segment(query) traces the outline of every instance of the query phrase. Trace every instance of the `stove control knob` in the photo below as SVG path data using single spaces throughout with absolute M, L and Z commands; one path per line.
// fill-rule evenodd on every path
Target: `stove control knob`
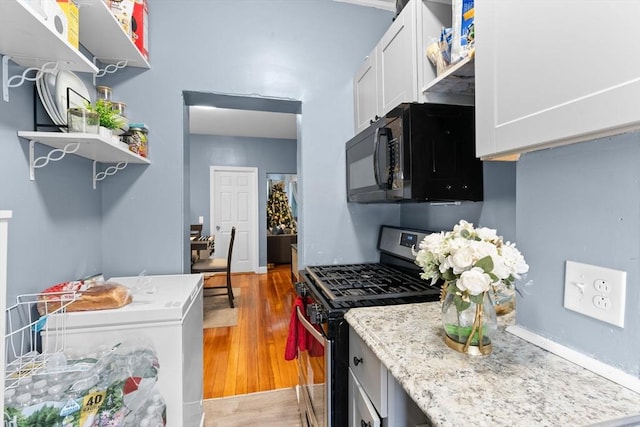
M 324 313 L 320 304 L 316 303 L 312 303 L 307 306 L 307 314 L 311 323 L 314 324 L 319 324 L 323 323 L 326 319 L 325 313 Z
M 295 284 L 296 294 L 302 297 L 306 297 L 309 295 L 309 291 L 307 286 L 305 282 L 299 282 Z

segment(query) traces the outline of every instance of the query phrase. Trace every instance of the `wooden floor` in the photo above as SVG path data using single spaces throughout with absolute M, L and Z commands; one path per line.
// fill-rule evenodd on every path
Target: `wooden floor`
M 237 395 L 293 387 L 297 382 L 297 371 L 295 361 L 285 361 L 284 353 L 293 302 L 296 296 L 292 286 L 289 264 L 270 268 L 267 274 L 233 274 L 232 279 L 232 287 L 241 289 L 241 297 L 238 304 L 238 325 L 231 327 L 204 329 L 204 399 Z M 205 279 L 205 286 L 210 285 L 223 284 L 225 280 L 224 276 L 215 276 Z

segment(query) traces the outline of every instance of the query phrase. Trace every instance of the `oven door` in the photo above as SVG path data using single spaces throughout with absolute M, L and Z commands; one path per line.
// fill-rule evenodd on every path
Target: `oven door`
M 331 359 L 330 355 L 331 341 L 326 338 L 321 328 L 316 327 L 310 323 L 297 306 L 296 310 L 299 323 L 303 326 L 307 337 L 305 350 L 298 349 L 299 401 L 302 422 L 304 427 L 328 427 L 328 418 L 331 410 L 329 395 L 330 386 L 329 381 L 331 369 Z

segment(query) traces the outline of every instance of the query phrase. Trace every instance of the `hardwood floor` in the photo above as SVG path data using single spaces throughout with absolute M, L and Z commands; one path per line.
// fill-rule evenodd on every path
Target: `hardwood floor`
M 286 264 L 269 269 L 267 274 L 233 274 L 232 279 L 232 287 L 242 289 L 236 305 L 238 309 L 238 322 L 237 326 L 204 329 L 204 399 L 237 395 L 293 387 L 297 382 L 296 362 L 284 360 L 284 354 L 292 306 L 296 296 L 292 286 L 290 271 L 290 265 Z M 224 275 L 206 278 L 204 286 L 223 284 L 225 279 Z

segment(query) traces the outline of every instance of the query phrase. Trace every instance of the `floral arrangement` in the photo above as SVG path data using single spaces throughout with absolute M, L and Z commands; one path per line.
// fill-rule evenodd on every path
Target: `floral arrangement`
M 452 231 L 428 234 L 420 244 L 415 263 L 422 268 L 421 278 L 435 284 L 439 279 L 445 282 L 444 293 L 454 293 L 454 303 L 459 312 L 469 307 L 471 301 L 481 304 L 485 292 L 502 286 L 511 287 L 529 268 L 523 256 L 513 243 L 503 241 L 503 237 L 497 235 L 496 230 L 483 227 L 476 228 L 465 220 L 461 220 Z
M 462 220 L 451 231 L 429 234 L 420 242 L 418 252 L 414 252 L 416 264 L 422 268 L 421 278 L 434 284 L 439 281 L 443 281 L 442 293 L 443 301 L 442 314 L 446 337 L 445 341 L 449 347 L 461 352 L 485 355 L 491 353 L 491 335 L 495 330 L 496 312 L 488 297 L 490 289 L 496 291 L 503 287 L 512 288 L 514 284 L 529 268 L 515 244 L 504 242 L 502 237 L 497 235 L 496 230 L 482 227 L 474 228 L 472 223 Z

